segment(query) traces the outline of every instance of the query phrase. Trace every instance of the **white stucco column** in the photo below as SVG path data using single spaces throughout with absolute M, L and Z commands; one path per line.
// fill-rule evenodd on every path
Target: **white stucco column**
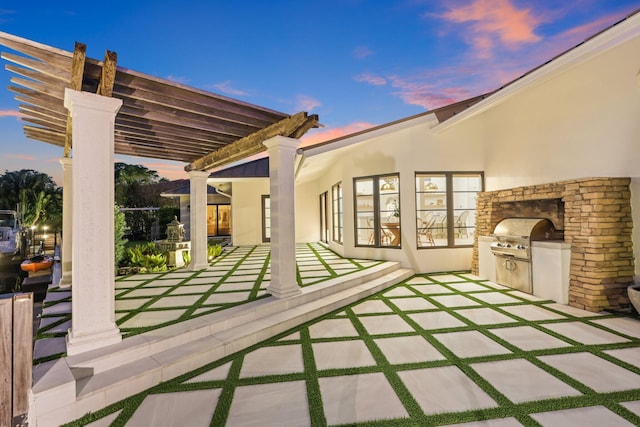
M 271 223 L 271 280 L 267 291 L 277 298 L 285 298 L 301 292 L 296 279 L 295 222 L 295 178 L 294 169 L 296 150 L 300 142 L 300 140 L 278 136 L 264 142 L 269 154 L 270 193 Z
M 84 92 L 65 89 L 64 105 L 71 112 L 73 151 L 72 224 L 73 234 L 72 257 L 72 325 L 67 336 L 67 354 L 72 355 L 120 342 L 122 338 L 119 330 L 115 323 L 114 300 L 115 275 L 114 256 L 114 126 L 116 114 L 122 104 L 121 100 Z
M 72 159 L 67 157 L 62 157 L 59 161 L 63 169 L 63 208 L 61 254 L 61 277 L 58 284 L 60 288 L 67 288 L 71 286 L 72 280 L 72 215 L 72 199 Z
M 201 171 L 189 171 L 190 183 L 190 224 L 191 260 L 188 269 L 194 271 L 204 269 L 208 267 L 207 246 L 207 199 L 208 194 L 207 187 L 207 179 L 210 173 Z

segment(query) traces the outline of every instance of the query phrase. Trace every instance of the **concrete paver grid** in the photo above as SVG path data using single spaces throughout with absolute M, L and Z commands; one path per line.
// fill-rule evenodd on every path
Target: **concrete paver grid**
M 213 414 L 208 422 L 225 419 L 226 425 L 329 425 L 350 424 L 385 425 L 392 419 L 398 426 L 406 422 L 415 425 L 513 426 L 520 425 L 640 425 L 640 342 L 628 334 L 640 325 L 637 320 L 577 311 L 551 302 L 526 298 L 513 290 L 497 288 L 468 274 L 443 273 L 431 276 L 417 276 L 402 284 L 285 333 L 224 363 L 215 363 L 148 391 L 147 398 L 164 394 L 187 395 L 187 385 L 198 381 L 203 390 L 215 391 L 197 416 Z M 429 293 L 415 292 L 417 286 L 441 286 L 451 291 L 439 295 L 454 297 L 438 301 Z M 185 421 L 177 410 L 175 415 L 167 414 L 166 423 Z M 483 294 L 503 295 L 490 297 L 491 302 L 474 297 Z M 145 407 L 141 405 L 134 411 L 130 423 Z M 457 286 L 463 281 L 486 288 L 481 290 L 475 286 Z M 224 395 L 233 396 L 230 403 L 216 397 Z M 414 298 L 422 298 L 426 304 L 418 303 Z M 406 300 L 404 308 L 396 302 Z

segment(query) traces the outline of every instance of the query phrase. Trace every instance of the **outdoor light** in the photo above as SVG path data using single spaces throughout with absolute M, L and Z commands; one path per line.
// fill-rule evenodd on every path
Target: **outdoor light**
M 437 184 L 433 183 L 431 180 L 431 178 L 427 178 L 425 179 L 424 188 L 426 190 L 437 190 L 438 188 Z
M 428 190 L 437 190 L 438 188 L 437 184 L 433 183 L 434 182 L 429 182 L 426 186 L 425 188 Z
M 385 179 L 385 183 L 380 187 L 381 191 L 395 191 L 395 187 L 393 183 L 389 180 Z

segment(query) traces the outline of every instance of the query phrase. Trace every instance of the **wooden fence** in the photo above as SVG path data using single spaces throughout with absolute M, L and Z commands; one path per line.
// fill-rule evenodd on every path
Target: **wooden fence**
M 29 407 L 29 391 L 31 387 L 32 379 L 33 337 L 33 293 L 28 293 L 0 295 L 0 427 L 10 427 L 26 417 Z

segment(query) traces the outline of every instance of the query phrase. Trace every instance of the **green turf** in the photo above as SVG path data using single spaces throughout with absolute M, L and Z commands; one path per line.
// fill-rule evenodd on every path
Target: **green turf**
M 356 314 L 354 308 L 364 300 L 333 312 L 228 357 L 211 363 L 74 422 L 69 425 L 81 426 L 121 410 L 114 425 L 124 425 L 147 395 L 201 389 L 221 389 L 221 394 L 216 405 L 211 425 L 223 425 L 228 418 L 236 387 L 299 380 L 305 381 L 311 424 L 315 426 L 328 425 L 319 381 L 323 378 L 372 373 L 382 373 L 403 406 L 409 417 L 380 420 L 370 420 L 348 425 L 369 426 L 433 426 L 512 417 L 525 426 L 540 425 L 531 415 L 540 412 L 595 406 L 603 406 L 634 425 L 640 425 L 640 417 L 621 405 L 622 402 L 640 400 L 640 388 L 609 392 L 598 392 L 565 373 L 541 361 L 541 356 L 587 352 L 628 370 L 630 375 L 640 373 L 640 369 L 603 352 L 609 350 L 631 348 L 640 349 L 640 340 L 609 329 L 593 321 L 618 317 L 613 315 L 577 317 L 548 306 L 552 301 L 530 301 L 507 289 L 494 289 L 488 286 L 486 281 L 468 278 L 468 272 L 455 272 L 416 276 L 370 297 L 366 301 L 380 301 L 394 314 L 399 316 L 414 330 L 406 332 L 370 334 L 364 325 L 367 319 L 384 313 L 370 313 Z M 412 371 L 440 367 L 456 367 L 499 405 L 494 408 L 425 414 L 411 391 L 403 382 L 399 374 Z M 580 392 L 576 395 L 515 403 L 497 389 L 473 368 L 475 363 L 515 360 L 525 360 Z M 304 368 L 303 372 L 240 378 L 240 372 L 245 357 L 261 347 L 301 346 Z M 312 344 L 362 340 L 375 361 L 371 366 L 319 369 Z M 375 339 L 419 335 L 446 358 L 440 360 L 393 364 L 386 357 Z M 438 333 L 476 331 L 511 352 L 502 354 L 461 357 L 437 339 Z M 494 334 L 499 329 L 514 326 L 528 326 L 567 343 L 567 347 L 537 349 L 525 351 Z M 579 322 L 630 340 L 626 342 L 601 344 L 584 344 L 545 328 L 545 325 L 568 321 Z M 442 295 L 462 295 L 479 304 L 470 308 L 489 308 L 512 319 L 509 323 L 476 325 L 458 311 L 463 307 L 447 307 L 434 298 Z M 309 327 L 329 319 L 348 319 L 357 332 L 357 336 L 313 338 Z M 410 316 L 414 313 L 445 312 L 463 324 L 459 326 L 425 330 Z M 505 308 L 519 306 L 535 306 L 564 317 L 562 319 L 528 320 L 510 313 Z M 185 381 L 230 362 L 231 367 L 225 380 L 191 383 Z M 404 298 L 421 297 L 433 304 L 436 308 L 416 310 L 400 310 L 397 305 Z M 473 283 L 483 286 L 486 290 L 466 292 L 459 291 L 454 283 L 439 282 L 436 278 L 444 274 L 458 277 L 462 283 Z M 443 293 L 424 295 L 418 291 L 420 285 L 409 284 L 417 278 L 442 286 Z M 497 305 L 484 302 L 480 297 L 493 292 L 514 297 L 516 301 Z M 394 289 L 409 294 L 405 296 L 388 296 Z M 299 333 L 299 338 L 287 338 L 294 333 Z

